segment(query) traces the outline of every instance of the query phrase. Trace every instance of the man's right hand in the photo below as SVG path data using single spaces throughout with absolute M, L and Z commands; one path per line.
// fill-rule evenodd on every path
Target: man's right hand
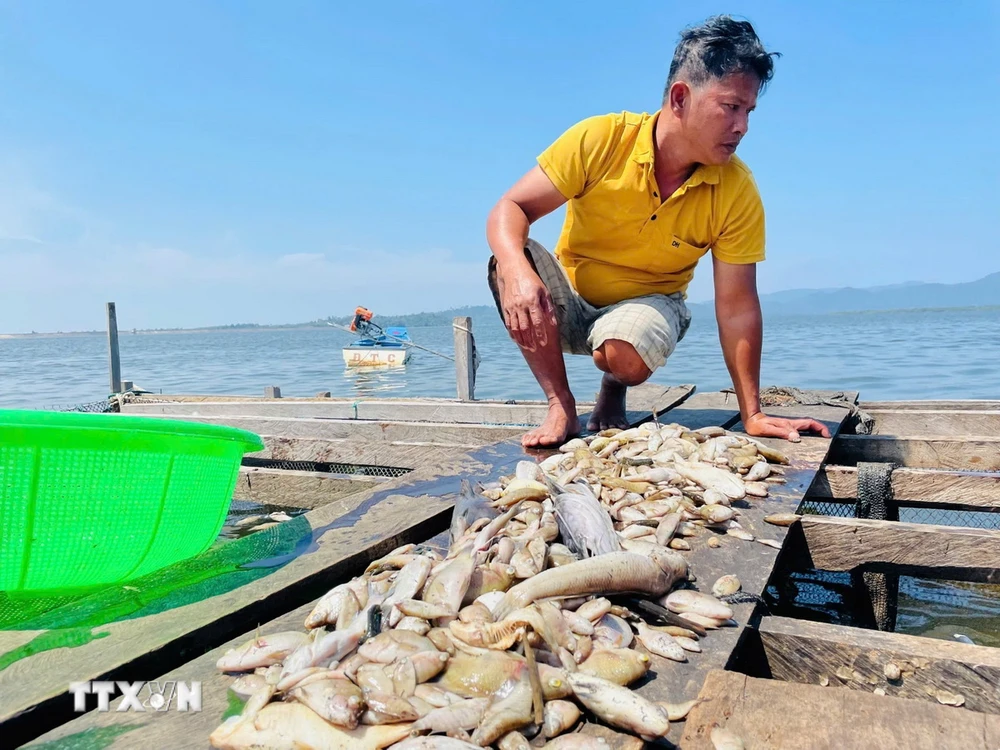
M 536 273 L 530 267 L 506 273 L 501 272 L 499 280 L 501 302 L 506 326 L 511 336 L 520 347 L 533 351 L 538 346 L 544 346 L 548 341 L 548 329 L 558 327 L 554 304 L 548 291 Z

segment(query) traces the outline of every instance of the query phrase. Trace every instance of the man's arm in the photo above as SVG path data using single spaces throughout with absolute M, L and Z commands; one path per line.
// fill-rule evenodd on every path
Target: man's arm
M 795 441 L 799 440 L 799 431 L 815 431 L 825 437 L 831 437 L 825 426 L 813 419 L 787 419 L 767 416 L 761 412 L 759 398 L 760 368 L 763 328 L 762 317 L 756 285 L 756 264 L 731 264 L 713 257 L 716 314 L 723 355 L 734 385 L 745 430 L 749 435 L 779 437 Z
M 567 200 L 539 166 L 535 166 L 502 196 L 490 213 L 487 222 L 487 241 L 497 261 L 497 269 L 501 290 L 501 305 L 509 332 L 518 344 L 529 349 L 544 342 L 543 320 L 547 318 L 552 325 L 556 325 L 555 311 L 547 291 L 525 256 L 524 249 L 528 236 L 530 224 L 563 205 Z

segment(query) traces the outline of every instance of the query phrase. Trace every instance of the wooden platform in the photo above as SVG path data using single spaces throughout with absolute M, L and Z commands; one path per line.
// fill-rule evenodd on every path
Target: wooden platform
M 503 427 L 441 421 L 435 423 L 446 441 L 426 448 L 438 450 L 434 462 L 395 479 L 332 478 L 369 484 L 363 490 L 327 500 L 323 490 L 294 489 L 295 478 L 274 496 L 312 509 L 291 523 L 225 544 L 207 555 L 206 581 L 193 581 L 199 570 L 172 571 L 139 589 L 151 593 L 141 608 L 129 607 L 123 592 L 99 595 L 38 618 L 36 631 L 0 631 L 0 705 L 0 723 L 7 738 L 65 747 L 100 736 L 103 747 L 173 746 L 202 748 L 228 705 L 225 681 L 216 676 L 214 662 L 219 651 L 255 632 L 299 627 L 316 598 L 337 583 L 357 573 L 365 562 L 404 541 L 426 541 L 445 528 L 460 476 L 496 477 L 509 472 L 524 454 L 514 433 L 490 444 L 479 442 Z M 681 747 L 710 748 L 710 727 L 720 724 L 738 732 L 749 748 L 1000 747 L 996 691 L 1000 649 L 769 616 L 759 604 L 736 605 L 737 626 L 711 632 L 702 642 L 704 651 L 681 665 L 654 657 L 650 677 L 636 688 L 642 696 L 675 702 L 702 697 L 687 721 L 673 725 L 667 741 Z M 789 563 L 825 565 L 831 570 L 916 570 L 988 581 L 1000 562 L 991 545 L 1000 531 L 810 517 L 787 529 L 763 523 L 764 514 L 798 509 L 804 499 L 850 502 L 850 484 L 831 485 L 829 478 L 879 456 L 920 456 L 918 464 L 896 472 L 927 470 L 973 475 L 962 462 L 960 432 L 935 433 L 926 423 L 918 438 L 842 435 L 832 441 L 808 436 L 799 443 L 768 441 L 791 456 L 786 485 L 773 485 L 771 497 L 741 509 L 741 522 L 752 534 L 785 544 L 781 550 L 723 535 L 719 549 L 706 546 L 711 531 L 692 538 L 688 558 L 703 590 L 724 573 L 738 573 L 745 591 L 760 594 Z M 69 681 L 100 678 L 131 680 L 203 680 L 204 710 L 199 714 L 72 713 L 66 690 Z M 308 431 L 289 438 L 275 431 L 267 447 L 273 457 L 326 455 L 323 442 L 350 441 L 350 421 L 374 435 L 382 422 L 371 420 L 244 413 L 171 415 L 185 418 L 291 426 Z M 637 390 L 629 405 L 635 423 L 671 406 L 659 419 L 693 426 L 737 425 L 738 415 L 732 396 L 661 388 Z M 949 412 L 940 429 L 959 430 L 965 410 L 971 430 L 980 428 L 992 402 L 967 411 L 954 402 L 925 409 L 879 404 L 896 430 L 902 413 Z M 847 417 L 846 408 L 802 406 L 767 411 L 822 419 L 836 436 Z M 385 430 L 387 446 L 413 441 L 415 423 L 397 419 Z M 877 678 L 889 659 L 910 670 L 897 685 Z M 590 726 L 583 731 L 602 731 L 616 750 L 635 750 L 636 740 Z M 970 494 L 935 495 L 938 506 L 967 507 Z M 942 705 L 930 690 L 962 694 L 964 707 Z M 283 439 L 303 439 L 302 453 L 273 454 Z M 950 446 L 937 466 L 927 445 Z M 985 466 L 991 466 L 987 435 L 977 448 Z M 342 437 L 316 434 L 330 422 Z M 920 486 L 906 493 L 907 502 L 920 503 Z M 69 647 L 57 639 L 68 632 L 76 639 Z M 231 568 L 224 574 L 213 574 L 223 562 Z M 105 612 L 99 625 L 88 613 Z

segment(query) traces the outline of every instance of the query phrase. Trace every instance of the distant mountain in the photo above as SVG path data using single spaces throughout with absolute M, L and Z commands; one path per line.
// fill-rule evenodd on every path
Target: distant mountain
M 859 288 L 849 287 L 830 289 L 795 289 L 760 295 L 763 312 L 770 314 L 815 314 L 845 312 L 931 308 L 1000 306 L 1000 271 L 975 281 L 953 284 L 910 282 L 877 287 Z M 713 301 L 693 304 L 697 306 L 713 306 Z

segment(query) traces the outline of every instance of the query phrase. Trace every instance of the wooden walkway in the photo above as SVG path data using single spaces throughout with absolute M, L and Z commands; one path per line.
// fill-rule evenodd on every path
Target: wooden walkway
M 146 586 L 151 598 L 132 611 L 122 604 L 122 592 L 106 593 L 40 617 L 36 631 L 0 631 L 0 725 L 8 739 L 82 747 L 99 738 L 100 747 L 207 747 L 207 737 L 229 706 L 227 683 L 213 665 L 221 651 L 260 632 L 300 627 L 314 600 L 336 583 L 358 573 L 367 561 L 404 542 L 427 540 L 446 527 L 453 494 L 462 475 L 488 479 L 508 473 L 524 455 L 514 434 L 486 446 L 454 423 L 444 423 L 454 443 L 430 465 L 324 503 L 322 491 L 305 506 L 313 508 L 293 522 L 218 546 L 199 569 L 165 571 Z M 889 747 L 998 748 L 1000 649 L 768 616 L 753 603 L 734 606 L 738 626 L 714 631 L 702 642 L 705 651 L 680 664 L 653 657 L 651 675 L 636 690 L 650 698 L 675 702 L 700 697 L 687 721 L 673 725 L 666 744 L 711 749 L 710 732 L 716 726 L 729 727 L 751 748 Z M 893 476 L 893 489 L 908 470 L 956 473 L 964 488 L 958 495 L 936 490 L 936 505 L 967 507 L 970 497 L 989 497 L 997 478 L 968 468 L 960 448 L 961 434 L 934 429 L 958 430 L 963 410 L 952 401 L 922 410 L 879 404 L 899 430 L 904 413 L 948 413 L 938 422 L 914 424 L 911 437 L 845 435 L 832 441 L 808 436 L 801 443 L 771 442 L 792 457 L 785 485 L 774 485 L 770 498 L 741 509 L 741 524 L 755 535 L 785 544 L 781 550 L 723 535 L 720 548 L 707 547 L 710 532 L 689 539 L 693 549 L 685 554 L 703 590 L 724 573 L 738 573 L 745 591 L 760 594 L 791 559 L 830 570 L 874 569 L 992 580 L 1000 567 L 1000 532 L 811 516 L 787 529 L 763 523 L 764 514 L 797 510 L 804 498 L 851 502 L 852 486 L 844 478 L 859 460 L 882 460 L 886 455 L 920 457 Z M 70 681 L 99 679 L 203 681 L 202 713 L 88 713 L 75 718 L 66 689 Z M 735 400 L 725 394 L 639 388 L 630 406 L 636 422 L 677 403 L 662 419 L 695 427 L 738 423 Z M 768 410 L 822 419 L 836 435 L 848 412 L 825 405 Z M 309 432 L 340 419 L 277 415 L 268 418 L 298 424 L 313 456 L 325 438 Z M 617 750 L 638 748 L 639 741 L 593 725 L 582 731 L 601 732 Z M 1000 421 L 1000 403 L 979 402 L 969 423 L 981 430 L 985 413 Z M 983 466 L 997 458 L 985 448 L 999 430 L 976 439 Z M 110 607 L 127 613 L 99 624 L 81 613 L 106 611 Z M 885 665 L 890 659 L 905 671 L 897 684 L 885 680 Z M 65 632 L 68 622 L 79 645 L 60 646 L 52 634 Z M 171 415 L 204 420 L 251 420 L 259 416 Z M 961 708 L 938 702 L 941 691 L 963 696 Z M 920 503 L 920 484 L 905 492 L 906 502 Z M 386 443 L 405 442 L 403 426 Z

